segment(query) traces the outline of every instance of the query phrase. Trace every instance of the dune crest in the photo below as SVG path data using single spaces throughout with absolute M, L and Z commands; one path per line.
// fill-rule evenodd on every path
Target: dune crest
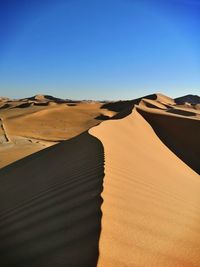
M 101 211 L 100 209 L 102 201 L 101 196 L 104 172 L 103 168 L 104 160 L 103 148 L 101 142 L 96 138 L 85 132 L 79 136 L 70 140 L 57 145 L 46 150 L 41 151 L 0 170 L 0 251 L 1 255 L 0 260 L 0 265 L 8 267 L 14 266 L 27 267 L 45 267 L 50 266 L 54 267 L 79 266 L 85 266 L 92 267 L 96 266 L 98 255 L 98 243 L 101 226 Z
M 104 122 L 98 126 L 91 129 L 89 132 L 100 140 L 103 144 L 105 152 L 105 166 L 104 189 L 102 195 L 103 200 L 102 211 L 102 229 L 100 239 L 100 252 L 98 264 L 99 267 L 143 266 L 166 267 L 197 267 L 200 263 L 200 245 L 199 224 L 200 212 L 199 208 L 200 194 L 200 180 L 198 175 L 185 164 L 162 143 L 149 124 L 135 109 L 129 116 L 120 120 Z
M 176 98 L 175 101 L 177 104 L 183 104 L 187 103 L 194 104 L 200 104 L 200 97 L 198 95 L 194 95 L 188 94 L 190 95 L 186 95 L 181 97 Z
M 161 94 L 154 94 L 134 100 L 103 103 L 90 102 L 53 104 L 45 106 L 26 105 L 20 108 L 16 102 L 4 109 L 0 122 L 0 133 L 2 146 L 12 145 L 16 141 L 19 146 L 27 141 L 41 144 L 41 138 L 66 137 L 65 132 L 60 131 L 68 124 L 70 131 L 68 137 L 83 132 L 79 135 L 20 160 L 0 170 L 0 265 L 7 267 L 59 267 L 120 267 L 124 266 L 131 267 L 195 267 L 200 266 L 200 211 L 199 207 L 200 199 L 199 159 L 200 139 L 200 115 L 197 105 L 176 104 L 174 100 Z M 24 130 L 29 138 L 33 134 L 31 139 L 22 136 L 22 129 L 17 125 L 26 125 L 33 123 Z M 43 131 L 46 127 L 47 131 L 34 136 L 34 130 L 40 126 Z M 34 137 L 40 137 L 39 142 Z M 53 126 L 57 129 L 52 131 Z
M 178 156 L 182 160 L 199 174 L 200 174 L 199 154 L 200 144 L 200 120 L 195 118 L 196 114 L 190 111 L 186 111 L 177 109 L 170 109 L 166 112 L 154 112 L 147 109 L 142 108 L 138 107 L 137 109 L 140 114 L 148 121 L 153 128 L 155 132 L 164 144 Z

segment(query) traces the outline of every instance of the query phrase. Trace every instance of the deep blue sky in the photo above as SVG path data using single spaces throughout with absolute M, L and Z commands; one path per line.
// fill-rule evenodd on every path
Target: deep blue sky
M 49 94 L 65 98 L 88 99 L 129 99 L 155 92 L 162 92 L 172 97 L 191 93 L 200 94 L 200 0 L 194 0 L 53 0 L 0 0 L 0 95 L 11 97 L 23 97 L 41 93 Z

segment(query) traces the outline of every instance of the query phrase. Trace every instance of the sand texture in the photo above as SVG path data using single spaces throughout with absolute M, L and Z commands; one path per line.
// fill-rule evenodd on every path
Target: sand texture
M 79 136 L 53 147 L 36 153 L 11 165 L 0 170 L 0 204 L 0 266 L 4 267 L 11 266 L 18 266 L 23 267 L 32 266 L 37 267 L 56 266 L 96 266 L 98 255 L 98 243 L 101 225 L 101 212 L 100 207 L 102 202 L 101 195 L 104 171 L 103 168 L 104 158 L 102 145 L 100 141 L 87 133 L 84 133 Z
M 44 95 L 36 95 L 36 96 L 24 99 L 16 100 L 0 99 L 0 168 L 1 168 L 13 162 L 38 151 L 46 148 L 64 140 L 67 140 L 80 134 L 92 127 L 99 124 L 100 122 L 113 116 L 116 112 L 101 108 L 103 103 L 91 101 L 78 101 L 66 100 Z
M 80 127 L 75 137 L 59 143 L 28 156 L 0 169 L 0 266 L 5 267 L 149 267 L 200 267 L 200 165 L 199 157 L 200 145 L 200 115 L 196 96 L 193 104 L 175 100 L 161 94 L 154 94 L 134 100 L 105 103 L 70 103 L 78 105 L 65 107 L 63 101 L 49 96 L 38 96 L 19 101 L 31 104 L 25 112 L 18 109 L 18 114 L 8 108 L 4 108 L 1 124 L 2 147 L 12 145 L 14 135 L 17 141 L 19 151 L 24 148 L 29 137 L 35 145 L 43 145 L 39 142 L 55 142 L 57 137 L 61 138 L 60 126 L 68 117 L 58 116 L 57 111 L 63 114 L 69 109 L 76 109 L 68 123 L 73 127 L 76 114 L 85 114 L 82 122 L 76 121 Z M 27 125 L 28 118 L 34 123 L 25 130 L 28 136 L 32 133 L 36 124 L 43 131 L 42 121 L 49 125 L 59 126 L 54 135 L 49 135 L 50 141 L 46 140 L 46 136 L 23 137 L 23 128 L 18 129 L 15 119 L 20 121 L 21 125 Z M 84 118 L 86 129 L 82 126 Z M 4 100 L 4 105 L 10 100 Z M 37 111 L 33 103 L 36 102 Z M 87 116 L 91 117 L 88 123 Z M 59 117 L 62 122 L 58 123 Z
M 104 189 L 102 195 L 103 201 L 102 210 L 103 214 L 102 221 L 102 229 L 100 239 L 100 251 L 98 267 L 144 266 L 167 267 L 196 267 L 200 266 L 200 188 L 200 176 L 193 170 L 199 171 L 200 164 L 199 158 L 200 140 L 200 121 L 181 116 L 169 115 L 165 112 L 146 107 L 142 113 L 142 108 L 137 108 L 128 116 L 120 120 L 104 122 L 100 125 L 90 130 L 90 133 L 97 137 L 103 144 L 105 152 L 105 166 Z M 183 162 L 179 157 L 183 158 L 194 170 Z M 169 149 L 170 147 L 176 155 Z

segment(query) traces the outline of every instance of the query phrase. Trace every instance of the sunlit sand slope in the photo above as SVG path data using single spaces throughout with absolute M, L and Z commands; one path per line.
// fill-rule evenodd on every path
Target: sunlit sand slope
M 98 263 L 98 267 L 139 267 L 200 267 L 200 182 L 199 175 L 195 172 L 183 162 L 164 145 L 144 118 L 135 110 L 126 118 L 120 120 L 104 122 L 100 125 L 91 129 L 90 133 L 97 137 L 103 144 L 105 151 L 105 170 L 102 212 L 102 229 L 100 239 L 100 253 Z
M 3 104 L 9 106 L 1 109 L 1 100 L 0 103 L 0 168 L 1 168 L 13 162 L 47 147 L 51 146 L 60 141 L 69 139 L 78 135 L 87 130 L 91 127 L 98 124 L 104 119 L 108 119 L 116 113 L 105 109 L 101 109 L 102 104 L 98 102 L 72 102 L 48 96 L 39 95 L 31 98 L 17 101 L 10 101 L 6 104 L 2 102 Z M 1 129 L 3 125 L 5 129 Z
M 91 267 L 96 266 L 98 255 L 98 245 L 101 223 L 101 212 L 100 208 L 102 201 L 100 196 L 102 189 L 103 176 L 104 174 L 103 168 L 104 158 L 102 145 L 100 141 L 87 133 L 84 133 L 79 136 L 55 146 L 39 152 L 8 166 L 0 170 L 0 267 L 15 267 L 69 267 L 78 266 Z
M 158 136 L 166 146 L 170 148 L 175 154 L 198 173 L 200 174 L 200 157 L 199 159 L 200 151 L 200 119 L 190 118 L 190 111 L 182 111 L 175 108 L 173 114 L 182 115 L 180 116 L 170 116 L 170 114 L 162 112 L 157 112 L 149 111 L 149 109 L 144 109 L 138 108 L 138 110 L 151 125 L 155 131 Z

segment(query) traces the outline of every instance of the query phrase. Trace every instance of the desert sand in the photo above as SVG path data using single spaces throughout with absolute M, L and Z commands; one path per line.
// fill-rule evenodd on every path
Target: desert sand
M 36 96 L 28 98 L 16 100 L 10 100 L 6 98 L 0 98 L 0 168 L 35 152 L 53 145 L 61 141 L 66 140 L 78 135 L 104 120 L 113 116 L 116 112 L 101 108 L 102 104 L 103 103 L 91 101 L 80 101 L 66 100 L 44 95 L 36 95 Z
M 97 127 L 90 130 L 90 133 L 97 137 L 103 144 L 105 151 L 105 166 L 104 189 L 102 195 L 103 201 L 102 210 L 103 214 L 102 221 L 102 229 L 100 239 L 100 252 L 98 266 L 118 267 L 125 266 L 200 266 L 200 247 L 199 225 L 200 213 L 199 209 L 200 197 L 200 182 L 199 175 L 185 164 L 163 144 L 156 134 L 151 126 L 139 113 L 143 109 L 135 107 L 132 114 L 121 120 L 115 121 L 108 121 L 103 123 Z M 195 133 L 196 146 L 199 150 L 199 141 L 196 137 L 200 135 L 200 121 L 195 120 L 191 120 L 191 126 L 197 122 L 197 130 L 199 131 L 194 133 L 194 128 L 188 128 L 186 132 L 178 132 L 185 138 L 192 138 Z M 165 120 L 167 115 L 163 112 L 155 110 L 161 115 L 163 120 L 156 120 L 159 126 L 161 121 L 167 129 L 175 126 L 173 120 L 174 116 L 170 115 L 172 119 L 171 123 Z M 153 116 L 155 111 L 145 108 L 145 112 L 149 112 L 149 116 Z M 176 137 L 175 141 L 179 142 L 178 136 L 170 136 L 172 139 Z M 188 118 L 181 118 L 183 124 Z M 185 149 L 185 153 L 189 152 Z
M 0 251 L 2 256 L 0 260 L 2 266 L 38 267 L 55 266 L 65 266 L 132 267 L 138 266 L 145 267 L 200 267 L 200 180 L 199 176 L 200 170 L 199 154 L 200 146 L 200 121 L 198 103 L 191 103 L 191 97 L 185 102 L 172 99 L 161 94 L 154 94 L 136 100 L 113 102 L 104 104 L 94 103 L 99 107 L 86 112 L 91 115 L 93 121 L 99 115 L 103 122 L 92 125 L 86 124 L 86 128 L 80 126 L 79 131 L 84 131 L 79 135 L 74 134 L 73 138 L 59 143 L 15 162 L 0 170 Z M 57 118 L 56 111 L 64 108 L 56 104 L 48 104 L 49 110 L 41 109 L 18 117 L 23 126 L 27 124 L 26 116 L 37 125 L 48 119 Z M 13 121 L 14 111 L 11 117 L 4 115 L 3 120 L 9 122 L 1 130 L 2 137 L 7 130 L 9 139 L 14 135 L 20 136 L 24 135 Z M 70 136 L 61 135 L 60 126 L 65 122 L 61 122 L 55 136 L 49 135 L 50 141 L 59 141 Z M 34 128 L 32 125 L 26 129 L 26 135 L 47 140 L 48 135 L 32 136 Z M 84 105 L 93 105 L 89 103 L 80 103 L 76 109 L 84 109 Z M 39 101 L 44 101 L 43 97 L 39 97 Z

